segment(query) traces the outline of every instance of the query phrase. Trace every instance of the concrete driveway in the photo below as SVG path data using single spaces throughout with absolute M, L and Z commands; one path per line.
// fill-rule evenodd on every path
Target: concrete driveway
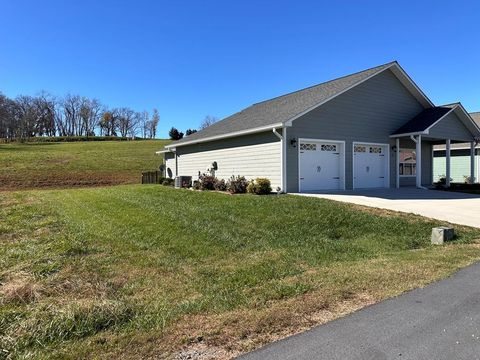
M 480 195 L 466 194 L 442 191 L 428 190 L 413 188 L 401 188 L 399 189 L 377 189 L 346 191 L 340 192 L 297 194 L 295 195 L 330 199 L 338 201 L 379 208 L 421 215 L 427 217 L 458 224 L 466 225 L 480 228 Z
M 315 359 L 336 360 L 381 360 L 392 359 L 415 360 L 463 360 L 480 359 L 480 264 L 477 263 L 458 272 L 450 278 L 434 283 L 422 289 L 417 289 L 394 298 L 363 309 L 345 317 L 315 328 L 304 333 L 281 340 L 242 357 L 243 360 L 311 360 Z

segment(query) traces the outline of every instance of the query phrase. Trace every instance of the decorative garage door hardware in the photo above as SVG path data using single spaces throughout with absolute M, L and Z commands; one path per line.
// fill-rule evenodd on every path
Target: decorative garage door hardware
M 321 147 L 321 151 L 332 151 L 332 152 L 337 150 L 337 146 L 332 144 L 322 144 Z
M 301 143 L 300 146 L 300 150 L 309 151 L 316 151 L 316 144 L 306 143 Z

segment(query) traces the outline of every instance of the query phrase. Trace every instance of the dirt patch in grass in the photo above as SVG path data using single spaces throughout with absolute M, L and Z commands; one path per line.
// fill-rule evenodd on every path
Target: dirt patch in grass
M 19 273 L 4 280 L 0 287 L 0 304 L 4 305 L 13 303 L 26 304 L 36 301 L 41 297 L 44 292 L 44 287 L 37 282 L 31 275 Z
M 140 174 L 125 173 L 117 172 L 55 172 L 43 173 L 29 172 L 22 174 L 0 174 L 0 191 L 9 191 L 23 189 L 35 189 L 39 188 L 46 189 L 61 189 L 83 187 L 111 186 L 116 185 L 136 183 L 140 183 Z

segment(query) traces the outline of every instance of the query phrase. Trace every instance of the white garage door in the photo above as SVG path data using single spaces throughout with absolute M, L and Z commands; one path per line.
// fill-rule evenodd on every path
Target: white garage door
M 354 143 L 354 188 L 378 188 L 389 187 L 388 181 L 388 157 L 387 155 L 388 145 L 377 145 Z
M 343 143 L 325 141 L 305 140 L 299 140 L 299 188 L 300 192 L 321 190 L 339 189 L 343 189 L 344 184 L 343 179 L 343 166 L 344 158 Z

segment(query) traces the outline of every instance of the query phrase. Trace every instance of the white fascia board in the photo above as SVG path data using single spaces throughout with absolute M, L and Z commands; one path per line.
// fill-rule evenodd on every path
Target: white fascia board
M 392 138 L 408 137 L 413 136 L 423 135 L 427 135 L 430 133 L 427 131 L 421 131 L 423 132 L 418 132 L 406 133 L 390 135 L 389 137 Z
M 158 155 L 162 154 L 172 152 L 174 151 L 170 149 L 168 149 L 164 150 L 157 151 L 154 153 Z
M 447 116 L 453 112 L 458 106 L 457 104 L 456 106 L 452 107 L 450 111 L 449 111 L 443 116 L 436 121 L 425 130 L 428 131 L 433 127 L 439 123 L 441 121 Z
M 402 75 L 407 81 L 407 82 L 415 88 L 419 94 L 422 100 L 427 103 L 430 107 L 434 107 L 435 105 L 418 86 L 410 77 L 402 67 L 397 63 L 395 63 L 395 68 L 400 71 Z
M 457 106 L 465 115 L 474 126 L 480 134 L 480 128 L 476 122 L 475 122 L 471 116 L 465 109 L 461 103 L 460 102 Z
M 176 147 L 184 146 L 217 140 L 234 137 L 251 134 L 271 130 L 275 128 L 281 128 L 283 125 L 283 123 L 279 123 L 266 126 L 251 129 L 233 132 L 225 134 L 212 136 L 196 140 L 182 142 L 177 144 L 168 145 L 164 146 L 169 149 Z

